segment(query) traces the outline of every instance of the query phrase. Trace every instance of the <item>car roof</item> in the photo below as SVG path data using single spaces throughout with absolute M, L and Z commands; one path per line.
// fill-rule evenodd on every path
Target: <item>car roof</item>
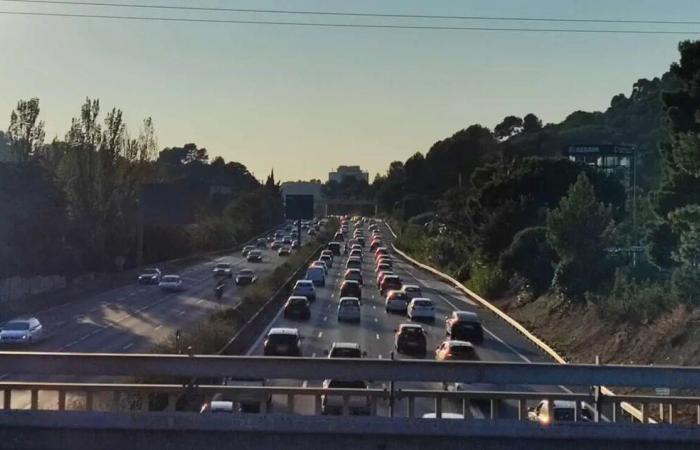
M 172 277 L 176 278 L 180 278 L 180 275 L 174 274 L 167 274 L 162 277 L 164 278 Z
M 417 324 L 408 323 L 404 323 L 399 325 L 399 329 L 406 329 L 410 328 L 417 329 L 423 329 L 423 327 L 421 325 Z
M 407 284 L 403 285 L 402 289 L 421 289 L 418 285 L 410 284 Z
M 4 323 L 24 322 L 28 322 L 32 320 L 39 320 L 35 317 L 28 317 L 24 316 L 22 317 L 18 317 L 14 319 L 9 320 L 6 322 Z
M 389 273 L 391 274 L 387 274 L 384 278 L 384 280 L 391 279 L 400 279 L 399 276 L 393 273 Z
M 360 345 L 358 343 L 354 342 L 333 342 L 332 347 L 333 348 L 355 349 L 360 349 Z
M 243 268 L 239 270 L 239 273 L 246 272 L 248 272 L 253 273 L 254 271 L 252 269 L 248 268 Z
M 473 348 L 473 344 L 471 342 L 460 340 L 448 340 L 444 342 L 448 343 L 450 347 L 469 347 Z
M 298 335 L 298 329 L 296 328 L 292 328 L 279 327 L 275 328 L 271 328 L 268 333 L 268 335 L 276 334 L 289 335 Z
M 432 305 L 433 301 L 431 299 L 423 297 L 417 297 L 412 299 L 412 302 L 419 303 L 431 303 Z
M 458 319 L 478 320 L 478 317 L 477 313 L 469 311 L 456 311 L 453 313 Z
M 359 286 L 359 281 L 355 280 L 344 280 L 343 283 L 351 284 L 355 284 Z
M 339 299 L 339 303 L 348 302 L 359 302 L 359 299 L 356 297 L 342 297 Z
M 298 280 L 297 280 L 295 284 L 297 285 L 301 284 L 305 285 L 312 284 L 314 283 L 310 280 L 300 279 Z

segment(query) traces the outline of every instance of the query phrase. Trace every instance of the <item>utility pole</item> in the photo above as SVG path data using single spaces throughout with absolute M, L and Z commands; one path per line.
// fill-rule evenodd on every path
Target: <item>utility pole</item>
M 142 203 L 140 199 L 137 202 L 137 236 L 136 263 L 138 267 L 143 266 L 143 256 L 144 234 L 144 216 Z

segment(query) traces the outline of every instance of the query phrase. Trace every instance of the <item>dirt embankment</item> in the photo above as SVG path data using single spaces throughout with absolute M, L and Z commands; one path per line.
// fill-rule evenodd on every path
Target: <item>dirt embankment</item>
M 601 357 L 601 363 L 618 364 L 700 365 L 700 310 L 691 310 L 683 306 L 679 306 L 648 323 L 637 324 L 615 323 L 602 317 L 603 313 L 593 304 L 581 305 L 574 305 L 546 296 L 525 304 L 518 304 L 514 299 L 503 299 L 496 302 L 502 309 L 557 350 L 568 361 L 582 363 L 593 363 L 597 354 Z

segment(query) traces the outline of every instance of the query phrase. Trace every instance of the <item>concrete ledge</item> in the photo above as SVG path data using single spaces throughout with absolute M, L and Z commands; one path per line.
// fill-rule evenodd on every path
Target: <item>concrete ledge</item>
M 411 450 L 424 448 L 439 449 L 463 448 L 469 442 L 469 448 L 490 449 L 560 449 L 565 447 L 587 449 L 688 449 L 700 447 L 700 431 L 697 427 L 673 425 L 597 424 L 558 424 L 546 427 L 530 422 L 438 420 L 374 417 L 355 417 L 351 418 L 279 415 L 195 415 L 188 413 L 115 414 L 111 413 L 83 412 L 60 413 L 43 411 L 0 411 L 0 440 L 2 449 L 75 448 L 121 449 L 154 448 L 182 449 L 201 448 L 270 449 L 285 448 L 309 450 L 330 448 L 334 450 L 393 449 Z

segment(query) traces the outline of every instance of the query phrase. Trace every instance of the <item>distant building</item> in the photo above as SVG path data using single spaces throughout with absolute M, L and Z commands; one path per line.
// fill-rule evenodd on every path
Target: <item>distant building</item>
M 321 216 L 325 215 L 326 205 L 326 200 L 322 190 L 322 185 L 318 183 L 298 181 L 296 182 L 283 182 L 280 186 L 280 190 L 283 200 L 285 199 L 287 195 L 312 195 L 314 198 L 314 208 L 317 216 Z
M 329 172 L 329 182 L 336 181 L 334 182 L 340 183 L 349 178 L 353 178 L 359 181 L 369 182 L 369 175 L 367 171 L 362 171 L 360 166 L 339 166 L 335 172 Z

